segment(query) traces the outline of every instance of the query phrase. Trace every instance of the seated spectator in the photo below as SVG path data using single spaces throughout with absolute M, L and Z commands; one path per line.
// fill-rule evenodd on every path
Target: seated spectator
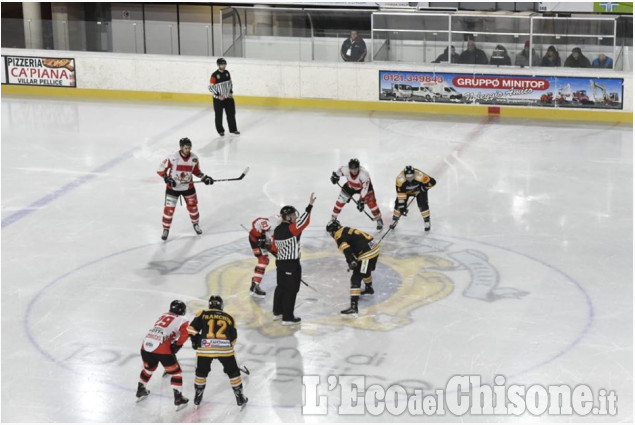
M 353 30 L 350 33 L 350 38 L 347 38 L 343 43 L 341 47 L 341 56 L 344 61 L 360 62 L 364 62 L 367 52 L 366 44 L 365 43 L 361 36 L 359 36 L 357 31 Z
M 477 48 L 473 40 L 468 40 L 467 45 L 467 49 L 463 51 L 459 57 L 458 63 L 465 64 L 488 64 L 488 59 L 485 53 L 481 50 Z
M 597 58 L 593 60 L 592 65 L 592 67 L 597 68 L 609 68 L 609 69 L 613 68 L 613 62 L 612 58 L 609 57 L 602 53 L 600 54 L 599 54 Z
M 443 53 L 436 58 L 432 63 L 448 62 L 448 49 L 446 46 Z M 458 63 L 459 57 L 459 56 L 456 52 L 454 46 L 451 46 L 451 58 L 450 63 Z
M 499 66 L 502 65 L 511 65 L 511 59 L 505 47 L 499 44 L 493 51 L 492 55 L 490 59 L 490 64 Z
M 578 46 L 572 50 L 571 56 L 570 54 L 565 61 L 564 66 L 567 67 L 583 68 L 587 68 L 591 67 L 591 63 L 582 53 L 580 48 Z
M 549 67 L 558 67 L 562 66 L 560 57 L 558 52 L 555 47 L 552 45 L 548 47 L 546 55 L 542 59 L 540 66 Z
M 524 49 L 516 55 L 514 65 L 522 67 L 529 66 L 529 50 L 530 42 L 526 41 L 524 45 Z M 539 56 L 536 52 L 534 48 L 532 48 L 531 61 L 531 66 L 539 66 L 541 61 Z

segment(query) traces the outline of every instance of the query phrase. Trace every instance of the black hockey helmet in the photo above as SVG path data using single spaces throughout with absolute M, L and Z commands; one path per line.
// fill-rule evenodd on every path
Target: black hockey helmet
M 180 300 L 173 300 L 170 305 L 170 307 L 169 311 L 175 314 L 180 315 L 184 315 L 186 311 L 186 306 L 184 302 Z
M 209 299 L 209 308 L 214 309 L 218 309 L 222 310 L 224 305 L 224 303 L 222 297 L 218 295 L 212 295 Z
M 353 158 L 349 160 L 348 165 L 349 169 L 359 169 L 360 167 L 360 163 L 358 159 L 357 158 Z
M 192 147 L 192 143 L 190 139 L 186 137 L 179 139 L 179 144 L 182 149 L 185 145 Z
M 294 206 L 289 205 L 285 205 L 287 206 L 282 207 L 280 211 L 280 215 L 284 221 L 288 216 L 289 216 L 294 213 L 297 213 L 297 211 Z
M 327 232 L 332 235 L 338 230 L 342 227 L 340 223 L 337 219 L 333 219 L 327 224 L 326 229 Z
M 404 168 L 404 174 L 405 176 L 414 175 L 415 173 L 414 167 L 413 167 L 409 165 Z
M 226 65 L 227 63 L 227 61 L 223 58 L 218 58 L 216 62 L 218 66 L 223 65 L 223 64 Z

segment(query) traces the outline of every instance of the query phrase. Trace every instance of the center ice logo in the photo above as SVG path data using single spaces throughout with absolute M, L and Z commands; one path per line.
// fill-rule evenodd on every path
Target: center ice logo
M 317 292 L 302 285 L 296 301 L 296 315 L 303 317 L 302 331 L 310 334 L 321 335 L 351 328 L 385 332 L 413 323 L 412 312 L 447 297 L 457 286 L 464 288 L 462 293 L 464 297 L 490 302 L 506 298 L 520 299 L 529 293 L 515 288 L 499 288 L 500 275 L 484 251 L 456 241 L 402 235 L 398 244 L 385 243 L 374 276 L 375 295 L 360 299 L 360 313 L 358 319 L 348 320 L 340 317 L 339 310 L 348 304 L 349 278 L 344 260 L 330 240 L 313 241 L 309 246 L 304 246 L 302 255 L 303 277 Z M 217 267 L 207 275 L 208 296 L 212 294 L 220 294 L 226 302 L 226 310 L 232 312 L 244 329 L 255 329 L 265 336 L 273 337 L 289 335 L 295 331 L 272 320 L 272 300 L 276 285 L 275 267 L 269 267 L 261 285 L 267 292 L 266 298 L 256 300 L 249 295 L 249 284 L 255 263 L 253 259 L 232 262 Z M 197 300 L 188 303 L 191 310 L 205 308 L 204 302 Z M 176 273 L 188 273 L 181 266 Z

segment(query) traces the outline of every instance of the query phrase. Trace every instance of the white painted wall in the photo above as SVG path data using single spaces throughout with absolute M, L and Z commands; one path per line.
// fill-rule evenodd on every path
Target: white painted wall
M 367 101 L 378 101 L 379 70 L 468 73 L 496 72 L 505 75 L 539 75 L 624 78 L 624 111 L 633 112 L 633 74 L 600 69 L 538 68 L 533 70 L 513 68 L 508 69 L 477 66 L 456 66 L 436 64 L 411 64 L 387 62 L 359 63 L 335 62 L 300 62 L 228 58 L 228 68 L 234 81 L 234 91 L 236 95 L 290 98 L 310 98 Z M 71 57 L 76 59 L 77 88 L 203 94 L 209 94 L 207 87 L 210 75 L 216 68 L 215 57 L 157 55 L 143 55 L 112 53 L 13 49 L 2 49 L 2 55 L 57 57 Z

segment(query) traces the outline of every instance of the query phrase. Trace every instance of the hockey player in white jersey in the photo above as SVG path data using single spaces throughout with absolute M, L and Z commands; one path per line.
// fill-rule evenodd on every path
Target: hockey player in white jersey
M 331 180 L 332 184 L 338 184 L 340 177 L 346 177 L 347 181 L 343 186 L 333 209 L 332 216 L 332 220 L 336 220 L 345 204 L 349 203 L 353 194 L 359 194 L 359 200 L 357 203 L 357 208 L 360 212 L 364 211 L 365 204 L 368 206 L 377 224 L 377 230 L 383 230 L 383 222 L 380 211 L 377 204 L 370 176 L 367 170 L 361 167 L 358 159 L 354 158 L 349 161 L 348 166 L 343 165 L 337 170 L 332 173 Z
M 197 195 L 192 176 L 199 177 L 204 184 L 209 185 L 214 183 L 212 177 L 206 175 L 201 171 L 198 156 L 191 151 L 192 147 L 192 143 L 189 138 L 183 138 L 179 140 L 180 150 L 166 158 L 162 161 L 157 171 L 158 175 L 163 178 L 166 185 L 166 190 L 163 217 L 163 230 L 161 240 L 167 240 L 178 199 L 183 196 L 195 232 L 200 235 L 202 231 L 199 225 L 199 216 Z

